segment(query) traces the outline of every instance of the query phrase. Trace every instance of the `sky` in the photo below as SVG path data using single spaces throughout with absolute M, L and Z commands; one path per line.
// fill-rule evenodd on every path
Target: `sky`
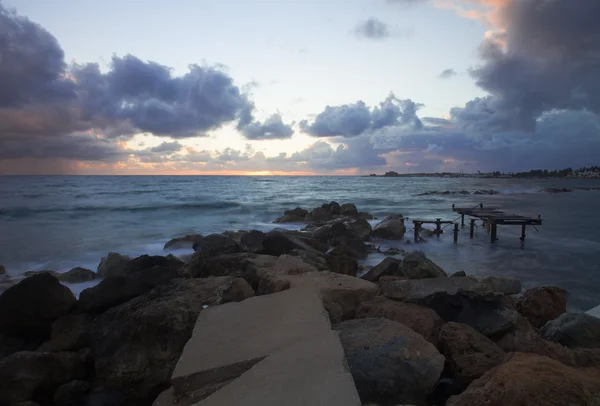
M 595 23 L 600 9 L 599 0 L 269 0 L 0 0 L 0 174 L 159 174 L 362 175 L 393 170 L 402 173 L 434 172 L 519 171 L 541 168 L 554 169 L 600 164 L 600 24 Z

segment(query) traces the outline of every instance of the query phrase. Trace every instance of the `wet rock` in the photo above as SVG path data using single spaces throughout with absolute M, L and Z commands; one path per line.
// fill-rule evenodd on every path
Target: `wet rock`
M 433 389 L 444 367 L 444 358 L 433 345 L 426 341 L 423 337 L 404 325 L 384 318 L 368 318 L 345 321 L 334 327 L 339 331 L 342 345 L 359 394 L 362 402 L 381 402 L 385 404 L 409 403 L 422 404 Z
M 176 279 L 104 313 L 97 319 L 92 332 L 92 350 L 95 363 L 94 368 L 99 380 L 106 388 L 120 391 L 130 399 L 150 403 L 168 384 L 173 370 L 185 344 L 191 335 L 196 320 L 204 305 L 215 305 L 226 302 L 243 300 L 246 294 L 238 289 L 232 289 L 234 278 L 226 277 L 218 278 L 186 279 Z
M 570 348 L 600 348 L 600 319 L 584 313 L 564 313 L 557 318 L 545 324 L 540 331 L 542 337 L 548 340 L 557 342 Z
M 167 242 L 164 246 L 163 250 L 172 249 L 192 248 L 193 244 L 200 241 L 204 237 L 200 234 L 190 234 L 185 236 L 177 237 L 173 238 Z
M 431 295 L 437 292 L 445 292 L 452 295 L 456 293 L 460 290 L 478 290 L 484 292 L 490 292 L 488 287 L 480 283 L 476 278 L 470 277 L 455 277 L 451 278 L 443 277 L 433 278 L 406 280 L 399 280 L 388 283 L 382 284 L 383 292 L 384 296 L 395 300 L 404 301 L 418 301 Z
M 184 267 L 184 262 L 180 259 L 170 254 L 166 256 L 158 256 L 142 255 L 128 262 L 122 274 L 129 275 L 139 272 L 147 271 L 154 268 L 167 269 L 174 271 L 177 271 Z
M 388 239 L 397 239 L 399 240 L 403 238 L 406 231 L 406 228 L 403 222 L 403 215 L 389 215 L 382 221 L 375 226 L 372 231 L 372 235 L 376 237 Z
M 60 406 L 79 405 L 84 404 L 84 399 L 86 395 L 90 388 L 90 386 L 88 382 L 81 380 L 75 380 L 62 385 L 58 388 L 54 394 L 53 399 L 55 405 Z
M 358 264 L 356 259 L 352 255 L 346 248 L 342 246 L 337 247 L 333 248 L 326 253 L 326 258 L 328 269 L 332 272 L 353 276 L 356 276 L 358 269 Z
M 398 269 L 402 261 L 392 257 L 386 257 L 377 265 L 372 268 L 361 277 L 361 278 L 371 282 L 376 282 L 383 276 L 398 276 Z
M 333 247 L 342 246 L 348 251 L 350 255 L 358 259 L 365 259 L 368 253 L 367 247 L 359 236 L 353 229 L 342 222 L 333 222 L 335 223 L 328 224 L 319 228 L 312 233 L 312 238 Z
M 466 271 L 458 271 L 450 275 L 452 277 L 462 277 L 467 276 L 465 272 Z
M 84 282 L 89 281 L 96 279 L 97 275 L 96 273 L 88 269 L 80 267 L 76 267 L 66 272 L 57 275 L 58 279 L 63 282 L 76 283 Z
M 291 251 L 288 254 L 300 258 L 304 262 L 310 264 L 318 270 L 327 270 L 328 266 L 325 254 L 316 250 L 305 250 L 295 249 Z
M 480 282 L 488 286 L 491 291 L 506 294 L 504 295 L 516 294 L 520 293 L 521 289 L 521 282 L 519 279 L 511 278 L 503 278 L 491 276 L 487 276 L 489 277 L 480 278 Z
M 240 245 L 243 251 L 253 253 L 262 253 L 265 248 L 263 243 L 266 236 L 266 233 L 256 230 L 251 230 L 241 236 L 239 245 Z
M 306 216 L 306 221 L 318 222 L 323 221 L 327 221 L 332 219 L 332 215 L 331 214 L 327 208 L 319 207 L 311 210 Z
M 448 406 L 471 406 L 487 405 L 492 406 L 509 405 L 534 405 L 539 406 L 562 405 L 598 405 L 600 389 L 600 373 L 596 370 L 580 370 L 569 367 L 549 358 L 531 354 L 515 353 L 505 363 L 494 368 L 472 383 L 465 392 L 457 396 L 451 397 L 447 403 Z
M 355 205 L 353 204 L 347 203 L 340 206 L 340 214 L 343 216 L 353 217 L 357 217 L 359 213 Z
M 32 400 L 43 404 L 47 404 L 58 387 L 63 384 L 73 380 L 84 378 L 86 374 L 86 368 L 77 354 L 64 352 L 58 353 L 30 352 L 18 352 L 0 361 L 0 404 L 12 404 L 23 401 Z
M 362 240 L 368 239 L 372 232 L 372 228 L 368 221 L 360 218 L 353 218 L 345 221 L 344 220 L 344 224 L 355 232 L 358 237 Z
M 370 300 L 360 303 L 356 312 L 356 318 L 372 318 L 381 317 L 398 322 L 410 328 L 421 335 L 428 341 L 437 346 L 440 329 L 444 322 L 434 310 L 414 304 L 398 302 L 386 298 L 381 296 L 377 296 Z
M 358 215 L 358 217 L 365 220 L 369 220 L 376 219 L 373 215 L 367 212 L 359 212 Z
M 51 270 L 39 270 L 37 271 L 28 271 L 24 272 L 23 276 L 26 277 L 30 277 L 35 275 L 44 274 L 49 274 L 56 277 L 58 276 L 58 272 Z
M 234 239 L 228 236 L 221 234 L 210 234 L 203 238 L 198 242 L 194 243 L 193 248 L 197 255 L 199 255 L 205 258 L 209 258 L 221 255 L 238 253 L 242 251 L 240 246 L 236 243 Z
M 51 336 L 50 340 L 40 346 L 39 351 L 47 352 L 76 351 L 89 346 L 90 340 L 90 332 L 93 322 L 90 316 L 83 314 L 70 314 L 62 317 L 53 322 Z
M 114 276 L 106 278 L 96 286 L 86 289 L 81 292 L 78 306 L 79 310 L 85 312 L 97 312 L 106 310 L 141 295 L 158 286 L 166 283 L 175 278 L 179 277 L 180 270 L 172 267 L 155 266 L 142 271 L 132 272 L 126 272 L 121 276 Z M 150 259 L 146 258 L 140 260 L 140 264 Z M 133 269 L 139 269 L 136 265 Z
M 75 305 L 77 301 L 70 290 L 59 282 L 57 278 L 47 273 L 42 273 L 24 279 L 15 285 L 7 289 L 0 297 L 0 332 L 13 336 L 34 341 L 44 341 L 50 337 L 51 325 L 54 320 L 68 313 Z
M 277 273 L 295 274 L 308 272 L 317 271 L 317 268 L 303 261 L 301 258 L 286 254 L 279 257 L 276 261 L 273 267 L 273 271 Z
M 303 219 L 308 213 L 308 211 L 302 208 L 298 207 L 297 208 L 290 210 L 285 211 L 284 214 L 287 215 L 295 216 Z
M 331 214 L 332 215 L 337 215 L 341 214 L 341 208 L 340 204 L 334 201 L 333 201 L 328 204 L 322 206 L 327 209 Z
M 446 277 L 447 275 L 445 271 L 425 256 L 425 254 L 420 251 L 416 251 L 408 254 L 403 260 L 398 271 L 400 275 L 410 279 L 418 279 L 431 278 Z
M 278 231 L 270 231 L 265 237 L 263 241 L 264 250 L 262 254 L 277 256 L 283 255 L 288 253 L 297 247 L 296 243 L 282 233 Z
M 97 274 L 103 277 L 118 276 L 122 275 L 128 263 L 132 258 L 128 256 L 113 252 L 110 252 L 106 257 L 102 257 L 97 269 Z
M 528 319 L 532 325 L 538 328 L 542 327 L 545 323 L 556 318 L 566 312 L 566 307 L 567 299 L 565 290 L 557 287 L 548 286 L 544 286 L 527 290 L 518 300 L 515 305 L 516 310 Z
M 6 269 L 5 266 L 0 264 L 0 275 L 4 275 L 6 273 Z
M 491 340 L 479 333 L 471 327 L 465 324 L 450 322 L 442 326 L 439 336 L 439 349 L 446 359 L 447 368 L 452 377 L 456 379 L 457 383 L 464 388 L 489 370 L 502 363 L 506 354 L 500 347 Z

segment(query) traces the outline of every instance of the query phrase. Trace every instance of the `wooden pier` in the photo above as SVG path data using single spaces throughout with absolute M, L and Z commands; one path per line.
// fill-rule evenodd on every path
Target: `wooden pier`
M 453 221 L 441 220 L 439 217 L 435 220 L 413 219 L 414 231 L 414 242 L 418 243 L 420 238 L 419 233 L 421 229 L 422 224 L 436 224 L 436 229 L 432 232 L 438 237 L 443 233 L 442 224 L 450 225 L 448 224 L 454 224 L 454 230 L 453 228 L 454 236 L 454 242 L 456 245 L 458 238 L 458 224 Z
M 452 207 L 453 211 L 461 215 L 461 223 L 463 227 L 465 224 L 464 220 L 465 216 L 474 217 L 470 219 L 470 239 L 474 237 L 475 220 L 479 219 L 483 220 L 485 224 L 490 226 L 490 242 L 493 243 L 497 240 L 497 225 L 521 225 L 521 235 L 520 239 L 523 244 L 526 237 L 526 229 L 527 225 L 542 225 L 541 215 L 536 218 L 523 216 L 515 214 L 508 214 L 496 208 L 484 207 L 483 204 L 470 208 L 464 208 L 456 207 L 453 203 Z

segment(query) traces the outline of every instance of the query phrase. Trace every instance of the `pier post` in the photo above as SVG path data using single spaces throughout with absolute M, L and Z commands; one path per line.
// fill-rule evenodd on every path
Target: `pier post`
M 463 227 L 465 226 L 465 222 L 464 219 L 465 215 L 463 214 L 461 214 L 461 226 Z
M 458 237 L 459 227 L 457 223 L 455 223 L 454 226 L 454 244 L 456 244 L 458 240 Z
M 415 221 L 413 221 L 414 225 L 414 242 L 417 243 L 419 242 L 419 235 L 420 223 Z
M 497 240 L 497 224 L 493 223 L 491 225 L 491 233 L 490 242 L 493 243 Z
M 475 223 L 476 219 L 470 219 L 470 239 L 473 239 L 474 237 L 474 231 Z
M 526 224 L 522 224 L 521 234 L 520 241 L 521 239 L 521 243 L 523 246 L 525 241 L 526 235 Z
M 436 220 L 436 235 L 439 239 L 439 237 L 441 234 L 441 220 L 442 219 L 438 218 Z

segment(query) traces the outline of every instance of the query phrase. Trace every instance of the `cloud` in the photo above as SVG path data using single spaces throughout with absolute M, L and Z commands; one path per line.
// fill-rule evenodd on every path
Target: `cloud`
M 166 142 L 166 141 L 155 147 L 148 149 L 152 152 L 159 153 L 170 153 L 177 152 L 181 150 L 183 146 L 178 142 L 177 141 L 171 142 Z
M 337 106 L 326 106 L 323 112 L 319 113 L 311 123 L 307 120 L 300 121 L 300 128 L 309 135 L 320 137 L 326 137 L 341 136 L 349 138 L 364 134 L 371 130 L 375 130 L 389 126 L 398 125 L 406 125 L 419 128 L 423 125 L 415 113 L 422 106 L 409 99 L 401 100 L 390 94 L 386 99 L 370 110 L 362 100 L 355 103 Z
M 280 114 L 274 114 L 264 121 L 265 122 L 256 121 L 250 113 L 242 114 L 242 117 L 238 124 L 238 130 L 242 133 L 244 137 L 250 140 L 262 140 L 285 139 L 291 138 L 294 133 L 294 131 L 290 125 L 283 123 L 282 118 Z
M 361 22 L 355 27 L 354 31 L 356 35 L 369 39 L 374 40 L 382 40 L 391 36 L 387 24 L 375 18 L 370 18 L 366 20 Z
M 454 71 L 455 70 L 450 68 L 442 71 L 438 76 L 440 78 L 444 79 L 448 79 L 453 77 L 457 75 L 458 74 Z

